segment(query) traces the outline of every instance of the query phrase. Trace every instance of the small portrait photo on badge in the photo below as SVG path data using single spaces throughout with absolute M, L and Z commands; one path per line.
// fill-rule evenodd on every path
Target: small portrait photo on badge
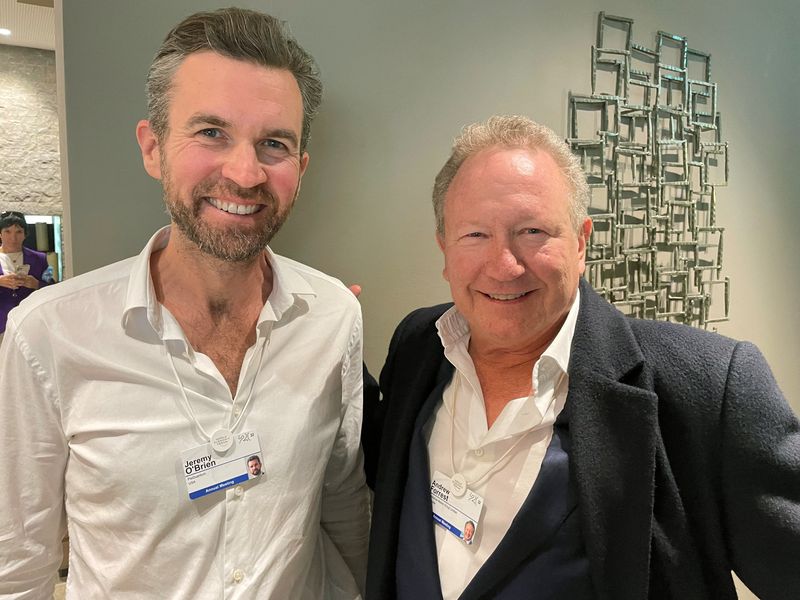
M 258 477 L 262 475 L 262 464 L 261 459 L 259 455 L 251 455 L 247 460 L 247 470 L 250 478 Z
M 472 545 L 476 526 L 472 520 L 468 520 L 465 524 L 463 529 L 462 538 L 465 544 Z

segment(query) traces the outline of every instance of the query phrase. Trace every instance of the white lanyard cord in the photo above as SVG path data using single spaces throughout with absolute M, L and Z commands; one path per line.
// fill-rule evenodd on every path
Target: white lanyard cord
M 184 387 L 176 369 L 172 354 L 164 343 L 172 370 L 178 384 L 185 406 L 193 421 L 205 438 L 211 441 L 211 437 L 199 421 L 189 401 Z M 264 354 L 269 342 L 271 335 L 265 337 L 261 345 L 257 370 L 252 379 L 247 398 L 244 406 L 234 423 L 230 428 L 231 433 L 234 431 L 245 414 L 253 396 L 254 387 L 264 361 Z M 231 416 L 236 403 L 235 398 L 231 407 Z M 230 422 L 230 415 L 226 421 Z
M 461 375 L 457 370 L 454 374 L 455 382 L 453 388 L 453 404 L 451 413 L 450 446 L 450 461 L 451 471 L 454 475 L 458 473 L 455 468 L 454 453 L 454 441 L 455 419 L 457 397 L 460 387 L 460 383 Z M 466 483 L 467 487 L 474 485 L 482 481 L 494 472 L 501 464 L 526 437 L 533 430 L 529 430 L 520 436 L 499 459 L 494 462 L 480 477 L 471 481 L 464 479 Z M 566 374 L 562 371 L 561 375 L 553 390 L 553 397 L 550 404 L 555 401 L 559 389 Z

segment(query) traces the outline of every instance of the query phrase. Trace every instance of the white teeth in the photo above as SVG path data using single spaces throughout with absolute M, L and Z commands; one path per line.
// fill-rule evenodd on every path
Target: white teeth
M 524 292 L 517 294 L 486 294 L 491 298 L 497 300 L 501 300 L 505 301 L 510 300 L 515 300 L 527 294 Z
M 208 202 L 218 209 L 232 214 L 243 215 L 247 215 L 252 214 L 258 211 L 260 207 L 259 205 L 245 205 L 228 202 L 223 202 L 213 198 L 208 198 Z

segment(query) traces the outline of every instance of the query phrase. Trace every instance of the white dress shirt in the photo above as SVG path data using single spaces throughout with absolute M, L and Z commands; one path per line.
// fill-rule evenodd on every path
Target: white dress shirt
M 443 400 L 426 425 L 430 472 L 439 471 L 452 478 L 451 455 L 456 470 L 466 478 L 469 489 L 484 497 L 484 507 L 472 544 L 468 545 L 440 526 L 434 526 L 441 588 L 444 600 L 458 598 L 501 541 L 535 482 L 553 434 L 553 425 L 565 404 L 568 386 L 567 370 L 579 304 L 579 292 L 565 321 L 557 335 L 532 368 L 532 395 L 511 400 L 488 429 L 482 391 L 468 350 L 470 335 L 469 326 L 459 311 L 453 306 L 435 323 L 447 358 L 455 367 L 453 378 L 443 393 Z M 451 431 L 453 422 L 454 427 L 451 446 Z
M 66 522 L 71 543 L 67 599 L 285 599 L 358 598 L 365 571 L 369 510 L 359 445 L 362 386 L 362 322 L 358 301 L 339 281 L 268 251 L 274 286 L 257 322 L 255 343 L 245 354 L 235 398 L 212 360 L 192 349 L 175 318 L 156 299 L 149 268 L 149 254 L 167 244 L 169 228 L 158 232 L 138 256 L 42 290 L 12 312 L 0 355 L 0 435 L 4 455 L 0 464 L 0 598 L 41 599 L 51 597 Z M 207 442 L 188 413 L 167 353 L 171 354 L 196 419 L 209 432 L 235 421 L 252 387 L 253 396 L 234 432 L 255 431 L 260 437 L 263 477 L 189 501 L 180 453 Z

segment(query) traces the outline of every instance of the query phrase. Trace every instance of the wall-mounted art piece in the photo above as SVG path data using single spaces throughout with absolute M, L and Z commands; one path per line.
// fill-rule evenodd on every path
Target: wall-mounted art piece
M 591 189 L 590 215 L 595 223 L 587 251 L 586 278 L 598 292 L 623 311 L 636 317 L 675 321 L 706 329 L 729 318 L 730 280 L 722 274 L 724 228 L 716 223 L 717 190 L 728 183 L 729 168 L 728 145 L 721 137 L 717 84 L 711 80 L 711 55 L 689 47 L 686 37 L 658 31 L 652 48 L 633 42 L 633 19 L 599 13 L 596 45 L 591 47 L 591 94 L 569 94 L 567 142 L 581 159 Z

